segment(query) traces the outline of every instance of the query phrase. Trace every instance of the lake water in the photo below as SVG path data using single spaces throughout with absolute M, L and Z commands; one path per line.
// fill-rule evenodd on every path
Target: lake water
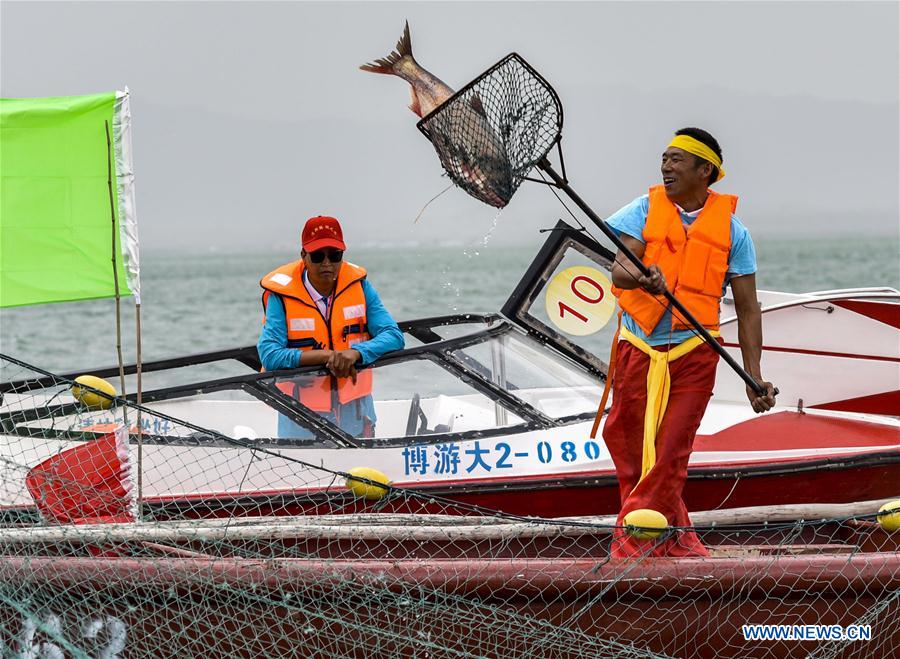
M 148 250 L 141 255 L 143 355 L 145 360 L 255 344 L 261 324 L 260 277 L 297 256 L 290 253 L 165 252 Z M 468 247 L 410 247 L 349 250 L 347 258 L 367 268 L 372 282 L 396 320 L 461 312 L 498 312 L 531 261 L 540 245 L 539 238 L 532 247 L 507 247 L 489 242 Z M 900 263 L 897 236 L 873 237 L 756 239 L 759 263 L 757 279 L 759 288 L 794 292 L 863 286 L 900 286 Z M 114 300 L 98 300 L 2 310 L 0 317 L 0 352 L 55 372 L 116 364 Z M 134 361 L 134 313 L 131 298 L 122 301 L 125 360 Z

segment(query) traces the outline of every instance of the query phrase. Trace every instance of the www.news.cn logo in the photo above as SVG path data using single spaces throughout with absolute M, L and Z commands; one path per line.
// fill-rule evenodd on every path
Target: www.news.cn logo
M 867 641 L 871 639 L 871 625 L 850 625 L 846 627 L 839 625 L 770 625 L 755 624 L 742 626 L 744 639 L 750 641 L 856 641 L 863 640 Z

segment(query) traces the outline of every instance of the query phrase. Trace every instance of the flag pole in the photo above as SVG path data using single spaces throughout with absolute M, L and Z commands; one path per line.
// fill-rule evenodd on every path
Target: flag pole
M 108 187 L 111 217 L 112 237 L 112 264 L 115 298 L 116 320 L 116 344 L 120 381 L 121 396 L 124 398 L 126 394 L 126 389 L 124 371 L 124 363 L 122 354 L 121 311 L 121 299 L 117 268 L 117 243 L 116 218 L 114 196 L 112 185 L 112 172 L 111 141 L 108 121 L 104 121 L 105 127 L 107 147 L 108 181 Z M 127 411 L 127 405 L 123 409 L 123 418 L 127 431 L 130 432 Z
M 136 412 L 137 416 L 137 494 L 136 498 L 137 504 L 137 521 L 141 521 L 142 517 L 142 423 L 141 415 L 142 395 L 142 362 L 141 321 L 141 304 L 138 296 L 135 301 L 136 335 L 136 370 L 137 386 L 136 399 L 138 407 Z
M 126 392 L 124 374 L 124 364 L 121 345 L 121 300 L 117 269 L 117 251 L 115 213 L 115 204 L 112 183 L 111 142 L 108 120 L 105 121 L 107 144 L 108 178 L 108 185 L 112 223 L 112 260 L 116 307 L 117 352 L 121 389 L 123 399 Z M 142 422 L 140 405 L 142 404 L 142 354 L 140 300 L 135 295 L 136 360 L 136 372 L 137 386 L 136 401 L 138 405 L 136 423 L 137 443 L 136 514 L 138 522 L 141 518 L 142 502 Z M 127 405 L 123 409 L 123 418 L 126 429 L 126 436 L 130 436 L 130 428 L 128 420 Z

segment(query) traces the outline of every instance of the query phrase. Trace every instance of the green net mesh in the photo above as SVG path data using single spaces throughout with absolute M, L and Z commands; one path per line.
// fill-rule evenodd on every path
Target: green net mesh
M 89 409 L 71 396 L 72 382 L 2 357 L 0 383 L 31 382 L 2 388 L 0 470 L 2 520 L 0 535 L 0 648 L 10 657 L 296 657 L 893 657 L 900 640 L 900 539 L 876 523 L 877 504 L 790 509 L 713 511 L 691 515 L 711 558 L 610 560 L 609 543 L 615 520 L 609 517 L 551 519 L 511 515 L 410 489 L 392 488 L 381 500 L 362 500 L 346 489 L 346 474 L 183 421 L 164 412 L 116 398 L 108 409 Z M 297 495 L 218 494 L 219 506 L 186 496 L 171 500 L 141 496 L 141 480 L 157 479 L 201 493 L 207 483 L 246 482 L 260 463 L 273 483 L 291 479 Z M 869 640 L 746 640 L 743 625 L 867 625 Z M 304 483 L 317 484 L 316 492 L 301 491 Z M 126 425 L 106 420 L 128 417 Z

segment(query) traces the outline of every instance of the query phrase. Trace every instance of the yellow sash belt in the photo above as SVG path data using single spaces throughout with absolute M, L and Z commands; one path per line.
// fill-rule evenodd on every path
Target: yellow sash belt
M 623 326 L 620 331 L 620 338 L 624 339 L 646 354 L 650 359 L 647 378 L 647 400 L 644 418 L 644 428 L 641 476 L 638 483 L 650 472 L 656 461 L 656 452 L 655 448 L 656 436 L 665 414 L 670 390 L 670 375 L 668 364 L 682 357 L 705 342 L 700 336 L 693 336 L 667 352 L 656 350 Z M 709 331 L 714 338 L 720 335 L 718 331 Z

